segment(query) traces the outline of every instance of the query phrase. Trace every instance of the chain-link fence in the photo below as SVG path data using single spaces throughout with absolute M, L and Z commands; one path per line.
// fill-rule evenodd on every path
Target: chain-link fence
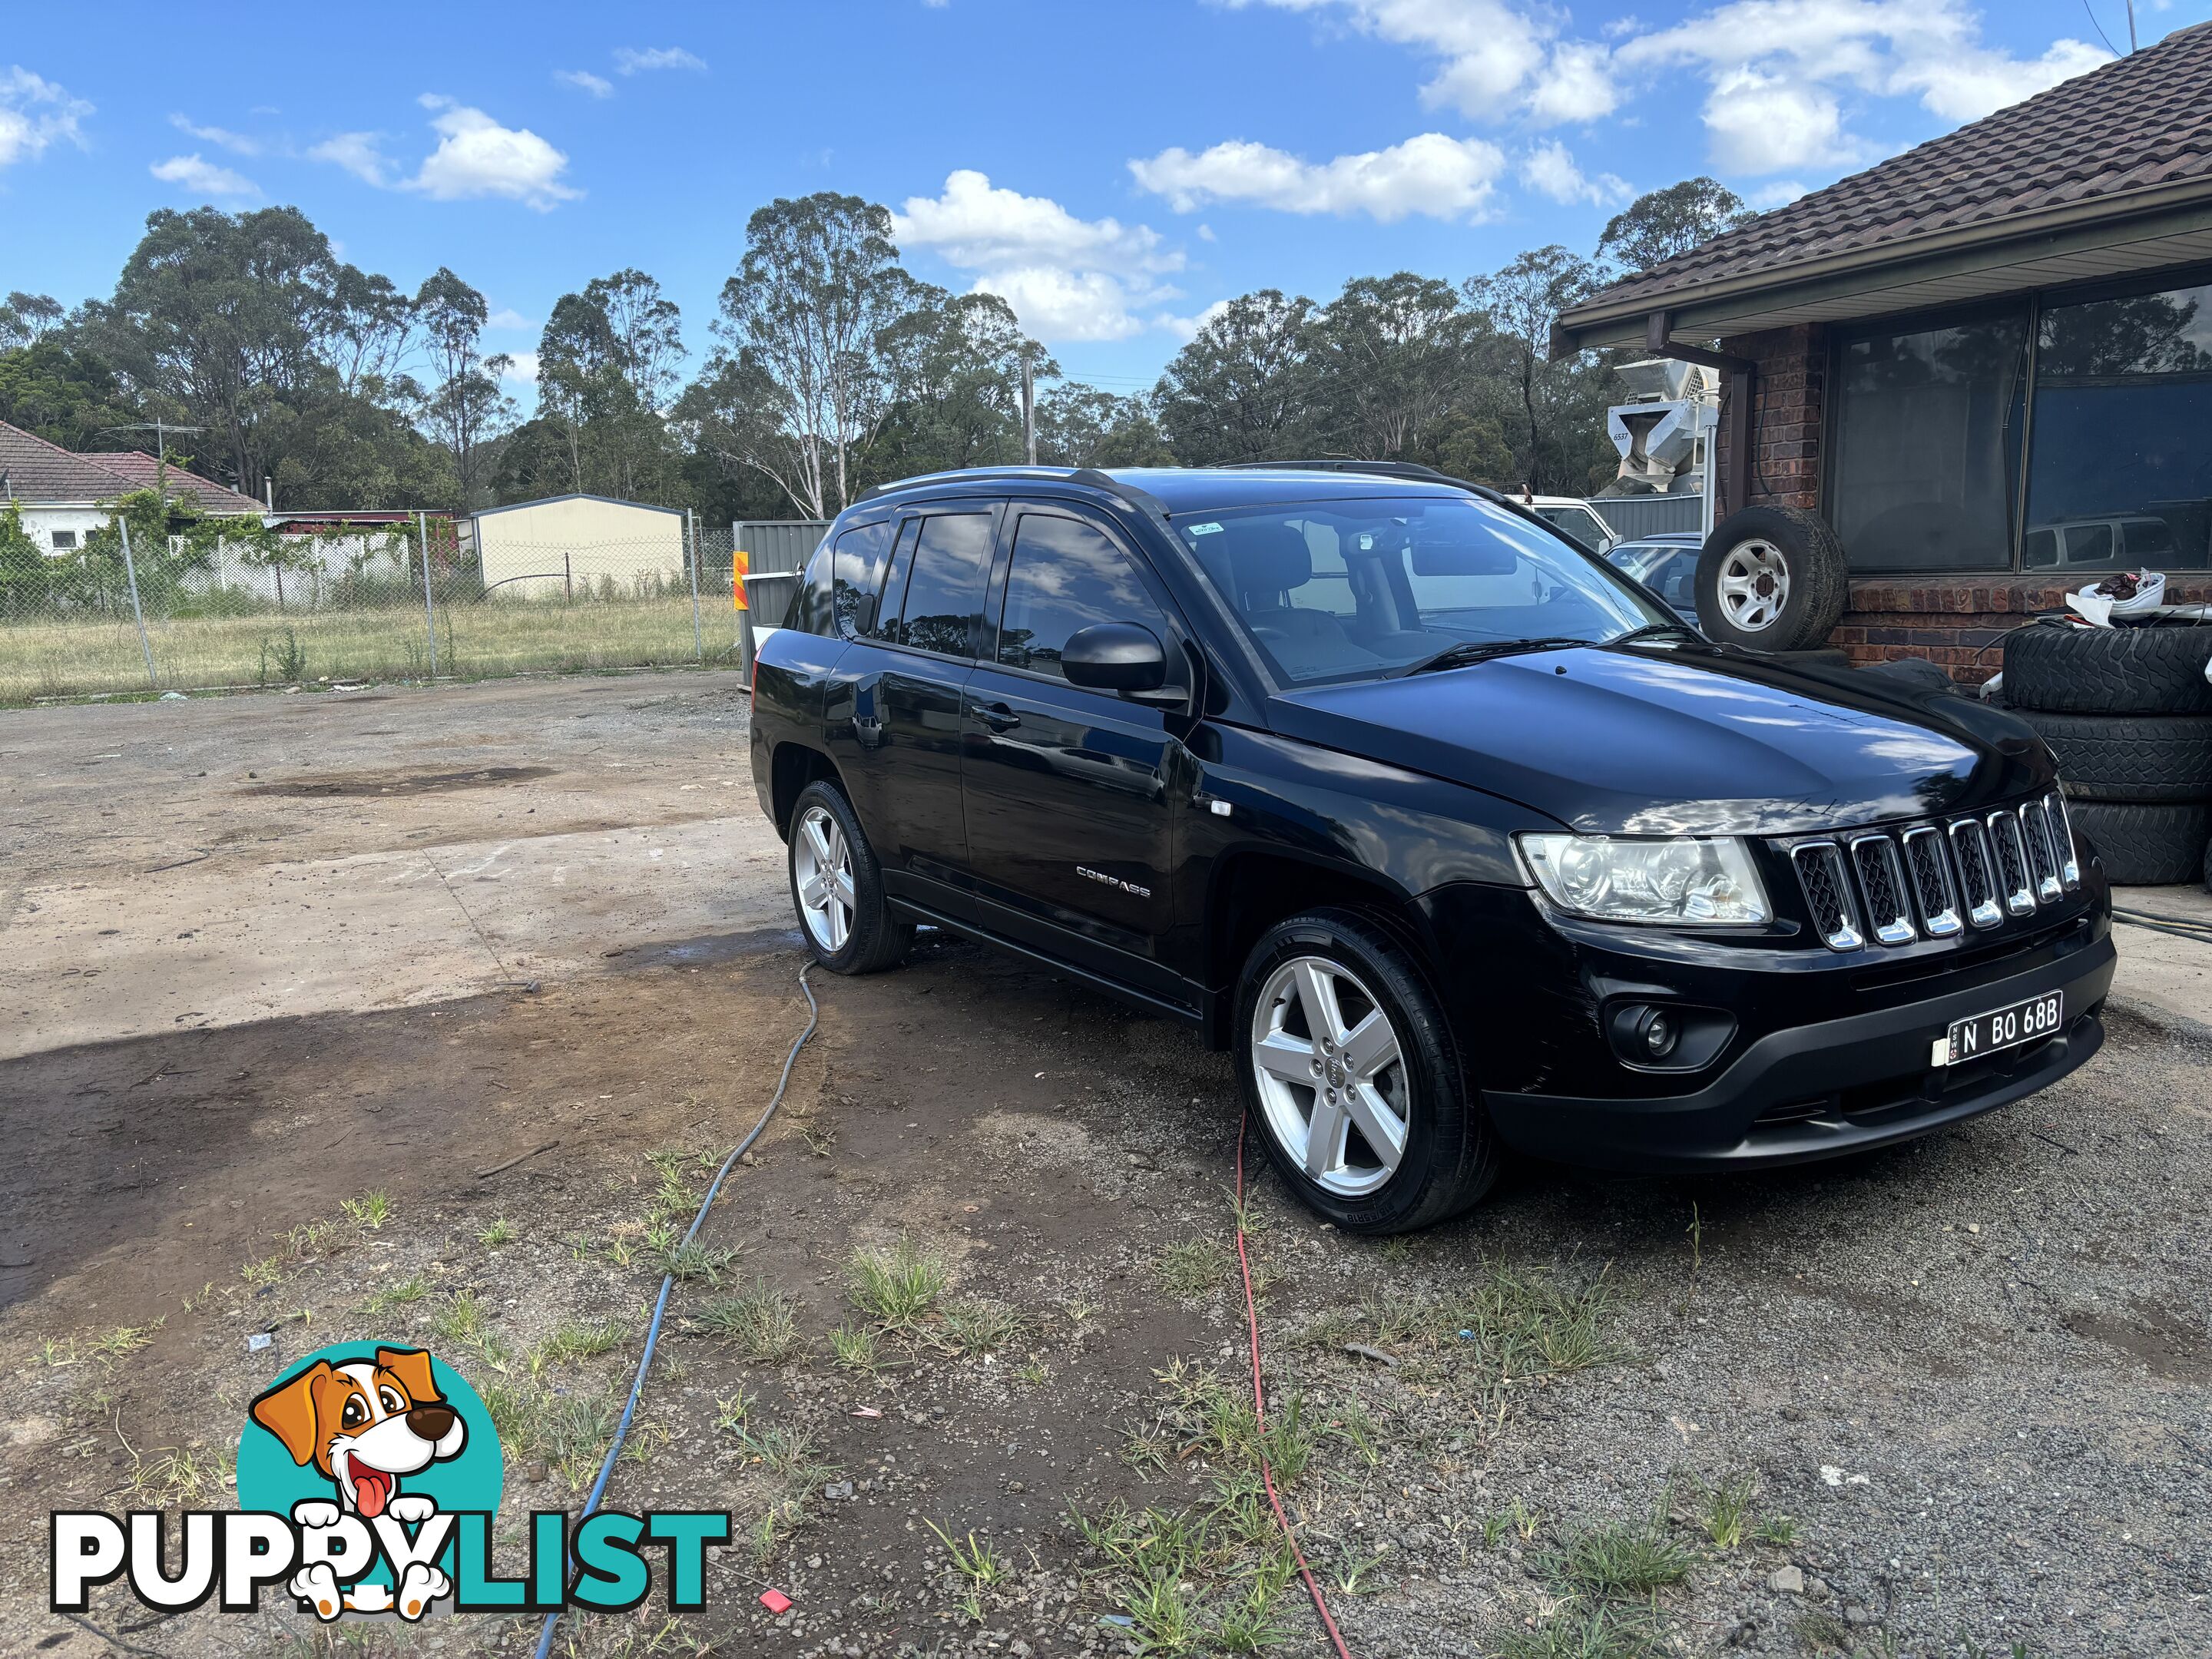
M 312 534 L 183 539 L 152 548 L 117 533 L 70 557 L 15 558 L 0 574 L 0 705 L 100 693 L 357 682 L 739 661 L 740 630 L 732 584 L 738 526 L 708 526 L 672 513 L 665 532 L 623 541 L 532 542 L 477 532 L 484 523 L 424 517 L 398 524 L 325 528 Z

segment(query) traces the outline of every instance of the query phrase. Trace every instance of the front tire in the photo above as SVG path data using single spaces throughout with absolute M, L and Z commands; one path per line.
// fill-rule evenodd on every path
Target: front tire
M 1304 1203 L 1346 1231 L 1387 1234 L 1425 1227 L 1473 1206 L 1496 1179 L 1499 1158 L 1495 1135 L 1459 1064 L 1457 1048 L 1434 996 L 1410 955 L 1370 916 L 1332 908 L 1294 916 L 1271 927 L 1254 946 L 1239 979 L 1235 1029 L 1241 1040 L 1240 1081 L 1246 1107 L 1274 1166 Z
M 851 805 L 840 788 L 827 781 L 816 781 L 802 791 L 793 806 L 787 850 L 791 890 L 802 937 L 815 959 L 834 973 L 856 975 L 881 971 L 899 963 L 912 944 L 915 926 L 892 917 L 888 908 L 880 867 Z

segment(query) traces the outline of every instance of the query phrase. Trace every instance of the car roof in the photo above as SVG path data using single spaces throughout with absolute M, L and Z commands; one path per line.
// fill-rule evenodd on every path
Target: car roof
M 1700 545 L 1705 538 L 1698 532 L 1653 532 L 1627 538 L 1613 550 L 1618 552 L 1634 546 L 1652 545 L 1682 547 Z
M 1112 496 L 1147 498 L 1170 514 L 1289 502 L 1415 496 L 1443 499 L 1469 495 L 1469 488 L 1439 477 L 1430 478 L 1338 470 L 1258 467 L 1075 469 L 1048 467 L 978 468 L 925 475 L 885 485 L 862 498 L 878 500 L 912 490 L 957 489 L 981 485 L 1002 490 L 1028 483 L 1056 483 L 1101 490 Z

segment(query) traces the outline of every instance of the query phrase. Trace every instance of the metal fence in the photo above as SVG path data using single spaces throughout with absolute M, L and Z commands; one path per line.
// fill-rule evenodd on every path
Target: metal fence
M 1698 494 L 1588 498 L 1588 505 L 1625 539 L 1668 532 L 1698 532 L 1703 528 L 1703 497 Z
M 97 555 L 14 562 L 0 573 L 0 705 L 96 694 L 326 684 L 740 661 L 742 613 L 736 608 L 732 550 L 744 544 L 754 569 L 802 567 L 825 526 L 793 524 L 712 526 L 687 519 L 659 539 L 586 544 L 500 544 L 491 570 L 453 521 L 424 517 L 410 524 L 266 540 L 131 547 L 125 537 Z

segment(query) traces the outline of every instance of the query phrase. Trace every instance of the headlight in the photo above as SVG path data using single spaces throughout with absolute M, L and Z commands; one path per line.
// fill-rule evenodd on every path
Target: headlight
M 1576 914 L 1605 921 L 1694 926 L 1758 924 L 1772 916 L 1755 868 L 1741 842 L 1730 838 L 1617 838 L 1565 834 L 1522 834 L 1516 840 L 1539 885 L 1555 904 Z

